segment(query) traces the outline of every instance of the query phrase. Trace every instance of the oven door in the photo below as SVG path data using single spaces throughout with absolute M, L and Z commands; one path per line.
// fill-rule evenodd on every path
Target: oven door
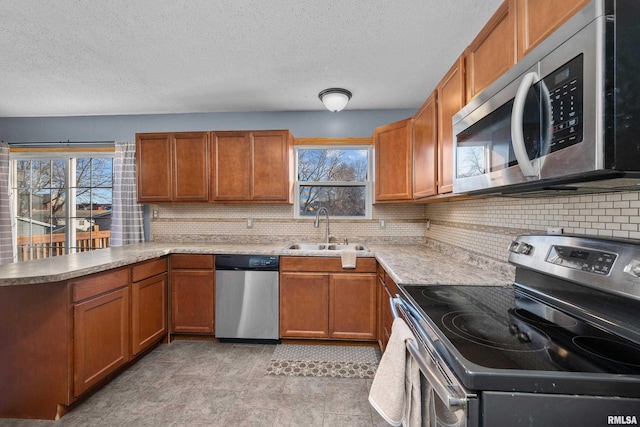
M 407 343 L 407 350 L 416 361 L 421 371 L 422 413 L 429 417 L 429 425 L 437 427 L 475 427 L 479 425 L 479 408 L 477 396 L 465 389 L 438 353 L 437 347 L 441 345 L 435 333 L 421 318 L 420 314 L 406 301 L 399 296 L 389 299 L 394 318 L 400 317 L 404 320 L 412 331 L 417 341 Z

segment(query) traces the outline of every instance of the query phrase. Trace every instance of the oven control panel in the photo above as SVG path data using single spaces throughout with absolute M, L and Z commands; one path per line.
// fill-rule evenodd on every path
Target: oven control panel
M 567 246 L 553 245 L 550 250 L 545 260 L 550 263 L 578 270 L 605 275 L 609 274 L 618 254 Z
M 531 234 L 518 236 L 509 247 L 509 262 L 516 266 L 516 273 L 528 271 L 545 274 L 580 285 L 598 289 L 605 292 L 630 297 L 640 302 L 640 242 L 633 240 L 617 240 L 584 236 Z

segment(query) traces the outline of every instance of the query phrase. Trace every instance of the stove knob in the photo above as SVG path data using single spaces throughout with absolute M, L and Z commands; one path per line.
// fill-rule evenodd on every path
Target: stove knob
M 531 252 L 533 248 L 532 246 L 526 243 L 521 243 L 518 249 L 518 252 L 521 254 L 525 255 L 529 255 Z
M 515 324 L 511 324 L 509 327 L 509 331 L 511 335 L 515 335 L 519 333 L 519 329 L 517 325 Z
M 517 335 L 517 339 L 522 343 L 527 343 L 531 342 L 529 335 L 524 332 L 519 332 Z
M 625 266 L 623 271 L 626 273 L 638 278 L 640 277 L 640 261 L 636 260 L 632 260 L 629 264 Z

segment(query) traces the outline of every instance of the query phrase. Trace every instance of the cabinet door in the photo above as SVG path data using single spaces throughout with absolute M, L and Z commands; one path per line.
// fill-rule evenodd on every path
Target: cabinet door
M 330 281 L 329 331 L 331 338 L 342 339 L 373 340 L 377 339 L 376 330 L 376 312 L 377 308 L 376 287 L 376 274 L 331 274 Z
M 212 178 L 212 201 L 247 201 L 251 199 L 250 189 L 251 177 L 251 144 L 249 132 L 215 132 L 211 134 L 212 144 L 212 159 L 211 164 L 213 169 Z
M 375 201 L 388 201 L 411 200 L 412 196 L 412 163 L 411 118 L 376 128 L 374 132 L 375 160 Z
M 380 300 L 379 302 L 380 306 L 379 315 L 380 317 L 379 322 L 380 324 L 378 341 L 380 345 L 381 351 L 385 350 L 390 337 L 393 320 L 393 317 L 390 306 L 390 301 L 391 295 L 384 281 L 379 278 L 379 296 Z
M 434 91 L 413 118 L 413 198 L 417 199 L 430 196 L 437 194 L 437 113 L 436 99 L 437 93 Z
M 280 274 L 280 337 L 285 338 L 328 338 L 329 312 L 329 275 L 324 273 L 290 273 L 286 272 Z
M 587 4 L 591 0 L 565 0 L 561 1 L 549 0 L 517 0 L 517 11 L 518 51 L 518 60 L 522 59 L 529 52 L 542 41 L 565 22 L 579 10 Z
M 289 168 L 289 133 L 286 131 L 279 131 L 275 132 L 252 132 L 252 165 L 251 200 L 258 201 L 288 202 L 290 191 Z
M 132 284 L 132 354 L 136 355 L 161 339 L 167 332 L 167 272 Z
M 515 16 L 515 0 L 505 0 L 482 30 L 466 50 L 465 55 L 466 62 L 465 66 L 467 102 L 488 86 L 516 63 L 517 58 Z
M 465 104 L 464 65 L 462 56 L 448 72 L 437 87 L 437 92 L 438 106 L 437 110 L 438 118 L 438 145 L 439 149 L 438 162 L 438 194 L 450 193 L 453 188 L 453 136 L 452 118 Z
M 171 275 L 171 333 L 180 333 L 213 334 L 214 330 L 214 270 L 172 270 Z
M 136 136 L 137 187 L 138 196 L 138 202 L 142 203 L 157 202 L 169 202 L 172 200 L 171 147 L 171 134 L 167 133 L 160 134 L 140 134 Z
M 180 202 L 208 202 L 209 192 L 208 141 L 208 136 L 206 132 L 198 132 L 196 133 L 176 133 L 172 139 L 173 169 L 173 201 Z
M 74 396 L 78 396 L 127 362 L 130 358 L 129 351 L 129 288 L 125 287 L 75 305 L 74 306 Z

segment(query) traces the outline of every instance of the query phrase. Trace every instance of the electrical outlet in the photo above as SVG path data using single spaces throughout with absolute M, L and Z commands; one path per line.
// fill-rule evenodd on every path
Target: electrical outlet
M 432 220 L 428 219 L 426 221 L 426 230 L 429 231 L 431 227 L 431 221 Z
M 152 213 L 154 219 L 159 217 L 159 214 L 157 209 L 154 209 Z
M 379 225 L 381 229 L 387 228 L 386 227 L 386 223 L 385 219 L 381 218 L 379 220 Z
M 559 235 L 563 234 L 563 228 L 559 227 L 547 227 L 547 234 L 552 235 Z
M 252 229 L 253 227 L 253 218 L 247 218 L 247 227 L 248 229 Z

